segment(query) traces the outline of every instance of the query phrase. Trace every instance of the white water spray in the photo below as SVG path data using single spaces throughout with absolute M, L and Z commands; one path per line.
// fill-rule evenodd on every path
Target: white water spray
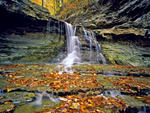
M 93 54 L 92 44 L 94 43 L 96 50 L 97 56 L 96 54 L 97 63 L 100 63 L 100 59 L 104 65 L 105 63 L 106 65 L 106 60 L 103 54 L 102 53 L 100 44 L 98 43 L 95 37 L 93 32 L 86 31 L 84 27 L 83 30 L 85 39 L 89 41 L 90 43 L 90 55 L 89 59 L 91 63 L 92 61 L 92 54 L 93 56 L 92 52 Z
M 65 67 L 64 71 L 68 72 L 74 63 L 75 64 L 79 64 L 81 62 L 80 47 L 81 46 L 78 36 L 75 36 L 76 31 L 76 27 L 73 27 L 71 24 L 65 23 L 66 30 L 67 42 L 67 57 L 60 63 L 65 66 Z
M 70 24 L 65 22 L 66 33 L 67 41 L 67 57 L 63 59 L 61 63 L 64 67 L 59 73 L 60 75 L 63 72 L 72 73 L 73 73 L 73 72 L 72 68 L 71 68 L 73 64 L 77 64 L 84 63 L 84 61 L 81 62 L 81 57 L 83 54 L 81 56 L 81 44 L 78 36 L 76 36 L 76 27 L 75 27 Z M 103 62 L 101 63 L 106 64 L 106 60 L 102 53 L 100 44 L 97 41 L 95 37 L 93 32 L 86 31 L 84 27 L 83 29 L 84 35 L 85 40 L 89 41 L 89 57 L 88 55 L 90 63 L 94 63 L 95 59 L 96 59 L 96 62 L 95 63 L 98 63 Z M 58 67 L 57 65 L 57 68 L 61 68 L 60 64 Z M 95 47 L 96 52 L 95 54 L 94 48 Z M 94 61 L 93 60 L 94 58 Z
M 33 105 L 39 105 L 37 106 L 42 105 L 42 101 L 44 96 L 50 97 L 49 98 L 49 100 L 53 102 L 59 102 L 59 99 L 58 98 L 54 98 L 53 95 L 53 91 L 51 96 L 50 94 L 49 94 L 45 91 L 41 92 L 43 93 L 36 93 L 37 96 L 35 101 L 30 104 Z

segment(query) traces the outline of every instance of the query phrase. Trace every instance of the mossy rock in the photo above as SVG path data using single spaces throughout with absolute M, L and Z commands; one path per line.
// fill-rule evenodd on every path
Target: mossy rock
M 56 103 L 49 100 L 43 100 L 42 103 L 42 105 L 32 105 L 32 103 L 30 104 L 25 104 L 21 106 L 16 107 L 15 111 L 13 112 L 16 113 L 22 113 L 20 112 L 24 111 L 24 113 L 30 113 L 43 111 L 51 108 L 55 108 L 59 106 L 60 106 L 61 102 Z
M 120 97 L 118 97 L 125 101 L 125 103 L 129 105 L 130 106 L 134 107 L 141 106 L 150 106 L 148 104 L 144 103 L 141 101 L 132 96 L 124 95 Z
M 3 113 L 8 112 L 12 112 L 14 110 L 15 106 L 13 103 L 9 102 L 5 102 L 5 103 L 0 105 L 0 112 Z
M 101 43 L 102 47 L 102 49 L 103 53 L 106 58 L 108 63 L 115 64 L 123 65 L 138 66 L 148 67 L 149 65 L 150 57 L 147 56 L 150 56 L 150 54 L 149 47 L 145 48 L 141 46 L 138 46 L 133 43 L 127 42 L 114 42 L 116 43 L 112 42 L 105 42 L 105 41 Z
M 16 104 L 24 103 L 25 102 L 29 102 L 33 100 L 34 97 L 35 99 L 35 94 L 34 93 L 20 92 L 7 92 L 9 93 L 5 93 L 4 98 L 1 99 L 0 102 L 5 102 L 10 101 Z

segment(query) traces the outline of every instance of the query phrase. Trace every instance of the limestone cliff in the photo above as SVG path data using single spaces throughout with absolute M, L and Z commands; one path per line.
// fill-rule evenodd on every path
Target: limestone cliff
M 87 7 L 82 8 L 82 10 L 79 10 L 69 15 L 65 18 L 66 20 L 67 21 L 77 26 L 81 26 L 93 31 L 97 34 L 97 39 L 101 41 L 103 52 L 107 58 L 107 60 L 111 63 L 124 64 L 136 66 L 149 66 L 150 62 L 150 8 L 150 4 L 149 0 L 94 0 L 94 2 Z
M 59 35 L 64 31 L 63 24 L 60 22 L 50 17 L 49 11 L 45 8 L 33 3 L 28 0 L 0 0 L 0 63 L 46 63 L 52 61 L 52 60 L 59 52 L 63 46 L 64 42 L 63 37 Z M 51 25 L 51 32 L 49 32 L 49 29 Z M 60 26 L 57 25 L 62 25 L 60 29 Z

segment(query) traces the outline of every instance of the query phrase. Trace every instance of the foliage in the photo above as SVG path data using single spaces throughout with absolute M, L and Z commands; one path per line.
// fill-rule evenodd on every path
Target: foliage
M 13 103 L 9 102 L 5 102 L 4 104 L 0 104 L 0 112 L 3 113 L 12 112 L 13 108 L 14 110 L 15 105 Z
M 45 72 L 41 74 L 39 79 L 38 79 L 34 77 L 18 77 L 18 74 L 20 73 L 13 72 L 15 73 L 11 73 L 10 79 L 7 80 L 13 85 L 27 87 L 33 87 L 44 86 L 48 86 L 55 91 L 62 90 L 66 91 L 80 89 L 85 90 L 83 89 L 97 87 L 102 87 L 102 85 L 96 80 L 97 76 L 94 73 L 90 75 L 86 76 L 81 76 L 80 73 L 76 72 L 72 74 L 64 73 L 60 74 L 57 72 L 53 72 L 49 73 Z M 31 70 L 27 68 L 25 71 L 29 71 Z M 23 72 L 22 70 L 21 73 Z
M 47 10 L 49 10 L 51 15 L 55 15 L 57 11 L 61 10 L 60 9 L 64 4 L 66 0 L 62 1 L 64 0 L 35 0 L 31 0 L 31 2 L 35 3 L 42 6 L 43 5 L 44 8 L 45 7 L 49 9 Z M 43 4 L 42 5 L 42 1 L 43 1 Z
M 70 14 L 76 12 L 74 11 L 79 11 L 84 10 L 82 9 L 87 7 L 95 1 L 93 0 L 70 0 L 65 4 L 65 8 L 62 9 L 59 13 L 58 17 L 60 18 L 64 18 L 68 16 Z
M 138 73 L 145 72 L 149 73 L 150 70 L 145 68 L 141 70 L 141 69 L 129 66 L 121 66 L 117 65 L 113 66 L 107 66 L 93 65 L 95 66 L 83 65 L 74 67 L 77 71 L 71 74 L 66 73 L 64 72 L 60 74 L 57 70 L 56 65 L 32 65 L 16 64 L 12 65 L 0 65 L 0 69 L 4 71 L 1 75 L 1 79 L 5 79 L 11 83 L 3 86 L 7 92 L 7 96 L 1 94 L 0 99 L 1 97 L 0 106 L 1 107 L 0 111 L 7 111 L 15 109 L 15 113 L 19 113 L 25 110 L 26 112 L 30 113 L 34 112 L 45 113 L 56 113 L 61 112 L 72 113 L 76 112 L 81 113 L 90 112 L 90 113 L 94 112 L 101 113 L 117 113 L 121 110 L 127 109 L 128 105 L 133 106 L 145 105 L 144 103 L 150 104 L 150 95 L 137 95 L 139 96 L 131 95 L 133 96 L 128 95 L 127 97 L 117 95 L 114 99 L 108 95 L 107 96 L 99 95 L 103 92 L 100 91 L 110 90 L 105 86 L 109 86 L 112 88 L 117 88 L 124 92 L 128 92 L 133 94 L 135 90 L 132 89 L 135 87 L 139 90 L 145 88 L 149 88 L 150 84 L 149 79 L 150 81 L 150 77 L 143 77 L 111 76 L 104 76 L 98 75 L 94 72 L 105 72 L 109 70 L 120 70 L 122 71 L 128 69 L 132 70 L 132 73 L 135 69 Z M 39 88 L 47 87 L 53 91 L 55 96 L 56 95 L 61 93 L 65 94 L 64 97 L 59 97 L 60 102 L 56 104 L 50 101 L 45 101 L 40 107 L 36 108 L 27 104 L 22 103 L 18 105 L 7 101 L 11 100 L 8 98 L 12 96 L 11 101 L 18 101 L 22 96 L 21 100 L 25 101 L 36 96 L 33 92 L 27 93 L 19 92 L 15 91 L 18 87 L 23 90 L 32 91 L 39 91 L 34 89 L 34 87 L 41 87 Z M 45 89 L 40 91 L 50 91 Z
M 139 96 L 135 97 L 135 98 L 144 102 L 145 103 L 150 104 L 150 93 L 149 95 L 143 96 Z
M 149 88 L 150 86 L 149 77 L 132 77 L 105 76 L 95 74 L 97 73 L 102 73 L 102 72 L 106 74 L 106 70 L 113 73 L 116 71 L 120 73 L 120 71 L 125 74 L 126 72 L 131 74 L 136 72 L 140 74 L 141 70 L 147 73 L 149 73 L 149 72 L 146 68 L 144 69 L 138 69 L 134 67 L 126 66 L 118 66 L 120 65 L 112 66 L 88 66 L 86 65 L 74 67 L 73 68 L 77 70 L 77 71 L 72 74 L 70 74 L 63 72 L 61 75 L 57 70 L 56 65 L 27 65 L 20 64 L 16 65 L 4 65 L 3 67 L 6 72 L 12 72 L 3 74 L 3 78 L 7 77 L 6 82 L 9 81 L 8 83 L 2 86 L 2 88 L 5 87 L 7 88 L 7 91 L 12 91 L 9 89 L 19 87 L 35 90 L 38 87 L 44 87 L 49 88 L 45 90 L 47 90 L 52 89 L 50 90 L 57 91 L 62 91 L 69 92 L 73 90 L 76 91 L 81 89 L 82 90 L 92 89 L 97 88 L 103 89 L 104 88 L 106 89 L 110 87 L 117 87 L 121 90 L 124 91 L 135 92 L 137 90 L 133 90 L 133 88 L 137 88 L 139 90 L 145 88 Z M 5 86 L 7 85 L 8 87 Z
M 46 111 L 40 112 L 41 113 L 49 113 L 47 112 L 54 113 L 61 113 L 59 112 L 68 113 L 106 113 L 100 109 L 102 108 L 107 109 L 113 109 L 115 108 L 120 109 L 122 110 L 126 108 L 127 106 L 124 102 L 124 101 L 116 99 L 110 97 L 100 96 L 101 95 L 97 96 L 89 96 L 83 97 L 72 95 L 71 96 L 67 96 L 64 100 L 66 100 L 56 109 L 50 109 Z
M 48 9 L 50 12 L 50 14 L 55 16 L 57 14 L 58 17 L 63 18 L 67 16 L 69 14 L 74 12 L 75 11 L 80 10 L 86 7 L 90 4 L 93 3 L 94 0 L 44 0 L 44 2 L 42 5 L 42 0 L 31 0 L 31 2 L 35 3 L 44 7 L 48 8 Z
M 116 77 L 114 79 L 111 77 L 110 81 L 122 91 L 127 91 L 128 92 L 135 93 L 140 92 L 141 89 L 146 88 L 144 89 L 149 88 L 149 85 L 147 83 L 136 80 L 135 77 L 131 76 L 129 77 L 119 77 L 117 80 Z M 136 88 L 138 89 L 133 89 Z

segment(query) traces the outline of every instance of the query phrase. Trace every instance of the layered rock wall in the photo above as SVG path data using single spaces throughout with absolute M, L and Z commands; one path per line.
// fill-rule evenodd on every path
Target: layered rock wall
M 48 10 L 31 2 L 28 0 L 0 0 L 0 63 L 32 63 L 48 63 L 52 61 L 61 50 L 63 48 L 64 44 L 64 36 L 62 36 L 64 33 L 64 24 L 61 22 L 55 19 L 51 18 Z
M 87 29 L 91 30 L 96 33 L 97 37 L 97 38 L 100 42 L 102 46 L 103 52 L 109 63 L 119 64 L 123 64 L 137 66 L 149 66 L 150 62 L 150 8 L 150 4 L 149 0 L 95 0 L 95 2 L 91 5 L 87 7 L 83 8 L 84 9 L 68 16 L 67 19 L 68 22 L 72 23 L 77 26 L 84 27 Z

